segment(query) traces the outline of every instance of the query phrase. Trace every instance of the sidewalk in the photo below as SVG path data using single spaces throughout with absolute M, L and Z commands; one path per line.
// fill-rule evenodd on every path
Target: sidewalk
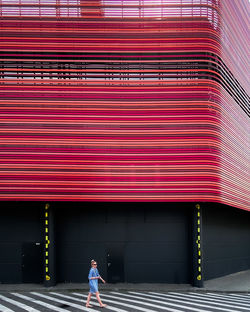
M 243 271 L 232 274 L 222 277 L 214 279 L 209 280 L 204 282 L 204 289 L 211 291 L 215 291 L 236 292 L 249 292 L 250 294 L 250 270 L 246 270 L 248 271 Z
M 210 280 L 204 282 L 204 288 L 195 288 L 188 284 L 134 284 L 130 283 L 106 284 L 99 284 L 100 291 L 129 291 L 133 290 L 140 291 L 154 291 L 169 292 L 167 291 L 185 292 L 189 291 L 196 292 L 205 292 L 209 291 L 216 292 L 246 292 L 250 293 L 250 270 L 247 270 L 222 277 Z M 41 284 L 0 284 L 0 292 L 9 292 L 16 291 L 20 292 L 39 291 L 83 291 L 85 292 L 89 290 L 89 285 L 86 283 L 60 283 L 53 287 L 46 288 Z

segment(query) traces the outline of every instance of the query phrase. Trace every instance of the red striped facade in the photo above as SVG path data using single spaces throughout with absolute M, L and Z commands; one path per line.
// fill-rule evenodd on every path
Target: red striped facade
M 0 0 L 0 20 L 1 32 L 0 109 L 1 138 L 0 159 L 0 200 L 85 201 L 114 201 L 217 202 L 249 210 L 249 120 L 246 43 L 247 37 L 247 13 L 248 1 L 190 0 L 85 1 L 81 0 Z

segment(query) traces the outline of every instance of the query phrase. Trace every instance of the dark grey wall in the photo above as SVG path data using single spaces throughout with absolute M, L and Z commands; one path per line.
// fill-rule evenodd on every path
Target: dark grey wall
M 22 244 L 26 242 L 42 242 L 43 240 L 41 210 L 41 203 L 12 202 L 2 202 L 1 205 L 0 230 L 0 283 L 22 283 Z
M 124 247 L 125 282 L 146 282 L 189 283 L 189 252 L 188 243 L 189 235 L 187 209 L 181 207 L 177 204 L 167 204 L 127 203 L 122 204 L 116 203 L 88 203 L 72 203 L 67 207 L 62 207 L 57 210 L 57 255 L 58 267 L 57 276 L 60 282 L 87 282 L 87 276 L 89 268 L 89 263 L 92 258 L 98 261 L 100 271 L 106 279 L 107 263 L 106 255 L 111 245 Z
M 240 271 L 250 269 L 250 214 L 249 212 L 223 205 L 211 204 L 206 204 L 206 207 L 203 211 L 203 239 L 204 273 L 205 279 L 210 279 Z
M 56 249 L 57 253 L 57 276 L 58 282 L 87 282 L 90 258 L 98 260 L 100 272 L 107 279 L 107 252 L 111 247 L 122 246 L 124 253 L 125 282 L 154 282 L 177 283 L 189 283 L 191 279 L 191 264 L 190 223 L 190 215 L 192 204 L 157 203 L 51 203 L 55 208 Z M 203 270 L 205 279 L 210 279 L 243 270 L 250 269 L 250 213 L 227 206 L 207 203 L 201 204 L 203 208 L 203 240 L 204 262 Z M 44 204 L 27 202 L 1 202 L 0 233 L 0 283 L 22 283 L 22 244 L 29 242 L 43 242 Z

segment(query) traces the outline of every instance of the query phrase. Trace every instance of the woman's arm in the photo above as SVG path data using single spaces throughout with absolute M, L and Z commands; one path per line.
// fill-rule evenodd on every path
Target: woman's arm
M 96 271 L 97 275 L 96 277 L 93 269 L 91 269 L 89 273 L 89 277 L 88 275 L 89 280 L 93 280 L 101 278 L 100 277 L 98 270 L 97 273 Z
M 88 276 L 89 280 L 100 279 L 102 279 L 100 280 L 104 283 L 106 283 L 105 280 L 103 280 L 101 276 L 100 277 L 98 270 L 97 273 L 99 275 L 95 276 L 92 275 L 94 275 L 94 271 L 91 269 L 89 273 L 89 278 Z
M 104 281 L 100 275 L 99 277 L 103 283 L 106 283 L 105 280 Z
M 98 268 L 97 270 L 97 275 L 98 275 L 100 280 L 104 283 L 106 283 L 105 280 L 103 280 L 99 273 Z
M 106 283 L 105 280 L 104 281 L 100 275 L 96 276 L 98 277 L 92 277 L 88 278 L 91 280 L 95 279 L 99 279 L 104 283 Z

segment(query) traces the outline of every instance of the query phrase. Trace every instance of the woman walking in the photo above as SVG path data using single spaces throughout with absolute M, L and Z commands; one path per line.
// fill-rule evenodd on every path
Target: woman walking
M 91 261 L 91 268 L 89 272 L 89 277 L 88 275 L 90 289 L 89 294 L 87 298 L 86 307 L 93 307 L 89 304 L 90 302 L 90 301 L 92 294 L 95 294 L 98 301 L 100 305 L 101 308 L 106 307 L 106 304 L 103 304 L 100 298 L 98 288 L 98 279 L 100 279 L 104 284 L 105 282 L 101 277 L 99 274 L 96 261 L 92 260 Z

